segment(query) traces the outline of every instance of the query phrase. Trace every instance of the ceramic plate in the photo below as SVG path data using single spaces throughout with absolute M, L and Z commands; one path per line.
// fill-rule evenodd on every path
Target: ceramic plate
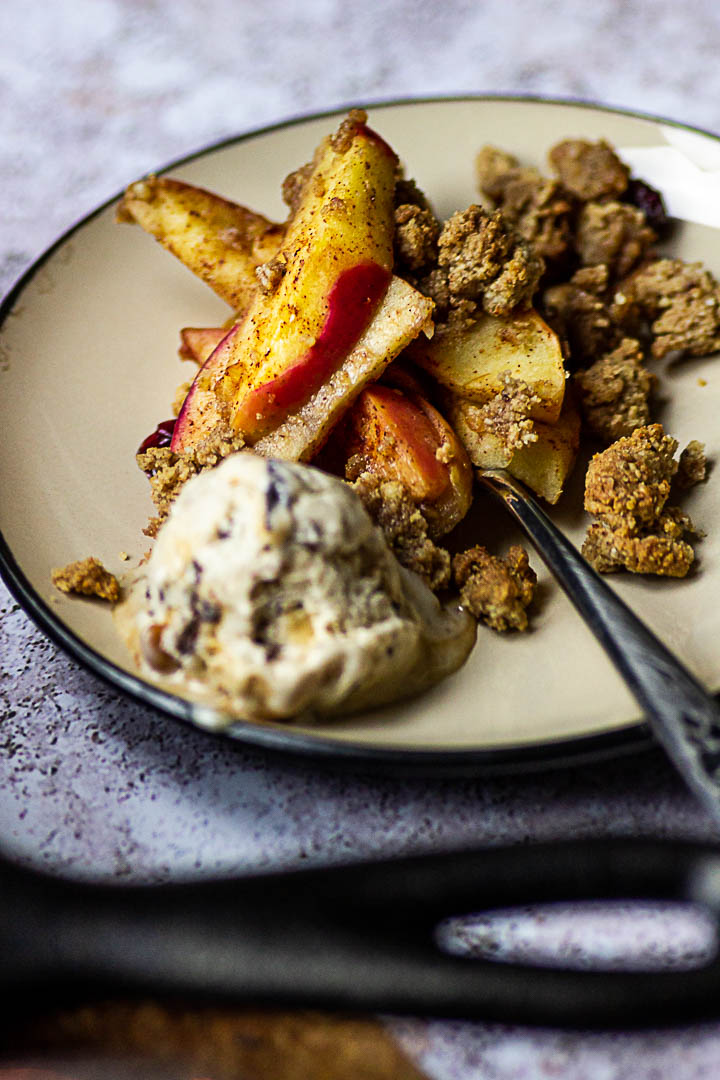
M 133 460 L 137 445 L 169 412 L 175 388 L 191 374 L 177 357 L 179 327 L 219 324 L 228 310 L 204 285 L 138 228 L 115 224 L 115 202 L 92 213 L 44 255 L 4 301 L 0 331 L 0 558 L 3 576 L 24 607 L 43 629 L 93 671 L 130 694 L 175 716 L 203 723 L 191 704 L 138 677 L 115 631 L 110 610 L 100 603 L 62 596 L 50 584 L 50 569 L 93 553 L 118 574 L 135 564 L 148 546 L 141 531 L 152 511 L 147 482 Z M 591 636 L 535 557 L 539 577 L 538 608 L 530 634 L 503 637 L 481 628 L 473 655 L 461 672 L 419 699 L 348 720 L 312 727 L 236 724 L 231 734 L 244 741 L 358 761 L 453 770 L 566 759 L 635 744 L 647 737 L 632 698 Z M 720 277 L 720 220 L 714 220 L 720 163 L 720 141 L 700 132 L 648 118 L 578 104 L 485 98 L 401 103 L 370 108 L 370 122 L 390 142 L 442 217 L 475 201 L 473 156 L 483 143 L 493 143 L 543 168 L 548 147 L 565 136 L 607 139 L 623 152 L 638 175 L 665 180 L 671 212 L 686 219 L 675 230 L 669 249 L 686 259 L 701 260 Z M 616 576 L 611 583 L 650 626 L 714 692 L 720 687 L 720 506 L 713 477 L 690 494 L 686 507 L 708 535 L 699 546 L 698 572 L 681 582 Z M 296 121 L 213 147 L 166 170 L 279 219 L 285 215 L 279 192 L 283 176 L 309 158 L 317 142 L 336 125 L 334 115 Z M 662 366 L 663 423 L 682 445 L 694 437 L 705 442 L 711 460 L 720 453 L 720 361 L 712 358 Z M 476 516 L 465 527 L 469 539 L 503 545 L 517 538 L 502 511 L 479 499 Z M 554 519 L 579 544 L 586 528 L 577 486 Z

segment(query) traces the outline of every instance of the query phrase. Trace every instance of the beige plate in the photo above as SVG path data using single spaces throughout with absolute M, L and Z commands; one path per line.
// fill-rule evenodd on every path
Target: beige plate
M 228 311 L 200 282 L 138 228 L 114 224 L 114 204 L 92 214 L 44 255 L 5 300 L 0 331 L 0 569 L 15 595 L 46 632 L 97 673 L 139 698 L 199 724 L 205 719 L 188 703 L 164 693 L 136 675 L 104 605 L 58 594 L 50 584 L 50 568 L 93 553 L 118 574 L 136 563 L 147 545 L 141 531 L 151 511 L 147 482 L 134 463 L 135 448 L 168 415 L 176 385 L 191 375 L 177 357 L 179 327 L 220 323 Z M 535 557 L 541 582 L 533 633 L 509 638 L 481 630 L 473 656 L 461 672 L 420 699 L 372 714 L 317 727 L 236 725 L 231 733 L 245 741 L 372 763 L 456 770 L 568 759 L 645 740 L 636 706 L 615 671 Z M 552 143 L 565 136 L 603 137 L 654 170 L 668 152 L 710 181 L 709 169 L 720 167 L 720 142 L 701 133 L 654 120 L 583 105 L 500 99 L 461 99 L 385 105 L 370 109 L 370 122 L 388 140 L 443 216 L 474 201 L 473 157 L 482 143 L 492 142 L 539 166 Z M 699 547 L 699 573 L 684 582 L 613 578 L 612 584 L 692 670 L 714 690 L 720 689 L 720 507 L 714 478 L 690 495 L 687 508 L 708 535 Z M 211 149 L 172 168 L 173 175 L 214 190 L 272 216 L 285 216 L 279 193 L 282 177 L 309 157 L 320 138 L 334 127 L 334 117 L 324 116 L 273 128 Z M 660 372 L 666 403 L 661 420 L 683 445 L 692 437 L 705 441 L 712 460 L 720 451 L 720 365 L 713 359 L 670 365 Z M 702 260 L 720 276 L 720 232 L 711 225 L 685 222 L 677 228 L 670 249 L 687 259 Z M 468 536 L 503 544 L 516 537 L 504 514 L 482 498 Z M 581 511 L 569 507 L 553 516 L 574 540 L 581 541 L 585 526 Z M 696 201 L 682 187 L 684 214 L 705 221 L 701 197 Z

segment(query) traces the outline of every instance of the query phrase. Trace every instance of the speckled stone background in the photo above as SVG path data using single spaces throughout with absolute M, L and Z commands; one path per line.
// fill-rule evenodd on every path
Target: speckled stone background
M 588 5 L 515 0 L 493 5 L 472 0 L 371 0 L 353 6 L 336 0 L 308 0 L 301 6 L 270 0 L 262 4 L 228 0 L 42 0 L 30 7 L 19 0 L 4 0 L 0 8 L 0 285 L 4 293 L 35 257 L 66 228 L 140 174 L 216 140 L 294 115 L 355 102 L 437 93 L 502 92 L 569 96 L 646 111 L 720 132 L 720 9 L 713 1 L 597 0 Z M 710 838 L 714 829 L 658 754 L 530 777 L 428 782 L 333 775 L 306 762 L 280 760 L 230 746 L 131 703 L 76 666 L 42 636 L 0 584 L 0 832 L 4 852 L 26 863 L 83 878 L 162 880 L 480 843 L 520 843 L 554 837 L 650 834 L 656 836 Z M 591 1034 L 531 1030 L 513 1026 L 510 1015 L 504 1025 L 404 1021 L 394 1027 L 418 1062 L 437 1080 L 529 1080 L 533 1077 L 652 1080 L 720 1076 L 720 1023 L 663 1032 Z M 483 936 L 505 952 L 524 944 L 566 954 L 611 953 L 632 942 L 648 955 L 665 954 L 668 965 L 707 949 L 707 927 L 654 908 L 622 917 L 564 915 L 550 923 L 537 913 L 483 923 Z

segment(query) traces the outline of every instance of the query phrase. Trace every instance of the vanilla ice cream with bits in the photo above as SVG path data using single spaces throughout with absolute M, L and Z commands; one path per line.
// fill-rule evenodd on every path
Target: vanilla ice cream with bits
M 462 666 L 476 639 L 475 620 L 456 606 L 442 607 L 420 579 L 400 566 L 355 493 L 342 481 L 310 466 L 274 461 L 243 450 L 189 481 L 179 494 L 147 560 L 120 611 L 120 626 L 142 669 L 170 690 L 209 706 L 219 728 L 239 719 L 255 721 L 307 719 L 362 710 L 420 692 Z

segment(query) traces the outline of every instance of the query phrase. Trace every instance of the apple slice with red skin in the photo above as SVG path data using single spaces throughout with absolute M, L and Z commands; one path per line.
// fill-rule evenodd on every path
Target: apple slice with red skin
M 332 438 L 328 453 L 336 459 L 340 450 L 345 459 L 354 458 L 354 472 L 358 467 L 385 480 L 398 480 L 413 500 L 424 512 L 433 535 L 440 536 L 450 531 L 465 515 L 472 501 L 473 472 L 467 453 L 450 426 L 438 411 L 421 395 L 378 383 L 365 388 Z
M 393 203 L 397 159 L 384 142 L 362 122 L 347 125 L 342 136 L 325 140 L 320 149 L 276 261 L 277 274 L 270 292 L 259 293 L 248 311 L 241 331 L 233 340 L 233 357 L 215 386 L 219 397 L 226 403 L 234 430 L 253 446 L 311 398 L 341 364 L 369 326 L 391 282 L 393 253 Z
M 324 443 L 332 430 L 367 384 L 378 378 L 388 366 L 418 334 L 431 327 L 433 303 L 400 278 L 393 277 L 389 287 L 368 327 L 340 365 L 311 397 L 254 446 L 255 451 L 265 456 L 298 461 L 309 461 Z M 230 329 L 196 376 L 176 421 L 171 446 L 172 451 L 181 452 L 207 438 L 222 424 L 227 423 L 224 405 L 215 392 L 214 386 L 224 370 L 229 358 L 234 356 L 234 341 L 241 328 L 236 325 Z
M 223 411 L 214 388 L 215 379 L 223 373 L 229 361 L 234 356 L 233 343 L 240 330 L 240 324 L 235 324 L 228 330 L 223 332 L 223 336 L 203 365 L 192 383 L 175 423 L 170 448 L 175 452 L 181 452 L 209 437 L 224 421 Z
M 357 342 L 386 291 L 391 278 L 390 271 L 374 262 L 364 262 L 342 271 L 333 284 L 327 300 L 327 314 L 316 340 L 304 354 L 273 378 L 254 387 L 241 400 L 234 414 L 234 423 L 237 429 L 256 440 L 278 425 L 293 408 L 304 400 L 328 378 Z

